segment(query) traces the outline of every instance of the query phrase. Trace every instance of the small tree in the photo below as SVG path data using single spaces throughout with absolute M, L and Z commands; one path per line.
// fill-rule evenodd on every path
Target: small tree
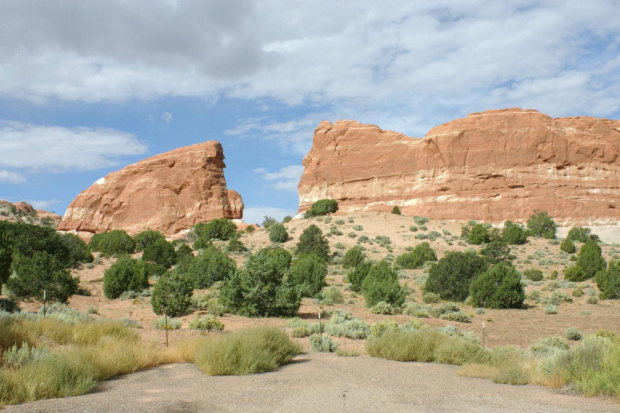
M 578 255 L 577 265 L 585 272 L 587 278 L 592 278 L 599 271 L 605 269 L 606 263 L 602 255 L 602 249 L 597 243 L 589 239 L 588 239 L 584 245 L 582 246 Z
M 269 238 L 271 242 L 282 243 L 287 241 L 289 236 L 284 225 L 279 223 L 273 223 L 269 228 Z
M 338 208 L 338 202 L 333 199 L 323 199 L 325 200 L 320 200 L 313 203 L 310 209 L 310 216 L 319 216 L 337 212 Z
M 321 291 L 324 286 L 326 286 L 325 278 L 327 274 L 327 267 L 324 261 L 312 254 L 299 256 L 291 267 L 288 274 L 288 283 L 293 286 L 298 286 L 303 297 L 312 297 Z
M 464 301 L 469 294 L 469 288 L 471 283 L 477 276 L 488 268 L 486 261 L 474 252 L 447 252 L 445 256 L 435 265 L 431 267 L 426 284 L 426 291 L 436 293 L 444 300 Z
M 549 217 L 548 213 L 544 211 L 536 210 L 527 222 L 528 233 L 533 236 L 538 237 L 543 237 L 547 239 L 556 239 L 556 224 L 553 219 Z
M 492 241 L 480 250 L 480 254 L 492 265 L 502 262 L 508 265 L 512 265 L 510 261 L 513 258 L 510 254 L 511 249 L 504 240 L 500 240 L 498 241 Z
M 391 213 L 397 215 L 401 215 L 401 211 L 399 207 L 395 205 L 392 210 Z
M 300 237 L 296 247 L 296 252 L 298 255 L 305 254 L 314 254 L 324 261 L 327 261 L 329 254 L 329 244 L 322 232 L 316 225 L 313 224 L 304 230 Z
M 490 241 L 490 236 L 489 225 L 481 224 L 475 224 L 469 231 L 467 238 L 468 242 L 475 245 L 479 245 L 484 244 Z
M 236 269 L 236 263 L 220 250 L 217 247 L 211 246 L 202 251 L 204 252 L 191 260 L 187 269 L 184 273 L 186 275 L 186 279 L 192 281 L 194 288 L 208 288 L 214 283 L 225 279 L 233 274 Z M 179 269 L 180 273 L 184 269 Z
M 18 299 L 25 299 L 32 298 L 40 302 L 44 300 L 44 292 L 45 290 L 46 299 L 52 301 L 66 302 L 71 296 L 77 292 L 79 281 L 79 277 L 72 277 L 69 270 L 65 268 L 54 256 L 46 252 L 42 252 L 38 251 L 33 254 L 32 258 L 24 256 L 18 254 L 15 258 L 15 262 L 13 263 L 14 275 L 9 278 L 5 286 L 9 291 L 11 296 Z
M 193 258 L 193 253 L 191 248 L 186 244 L 182 244 L 176 251 L 176 261 L 179 262 L 185 259 L 189 258 Z
M 125 230 L 113 230 L 102 235 L 96 244 L 96 247 L 102 254 L 107 255 L 130 254 L 134 252 L 135 248 L 134 241 Z
M 293 218 L 289 215 L 288 215 L 284 217 L 282 221 L 283 224 L 292 221 Z
M 580 282 L 585 280 L 589 278 L 587 273 L 578 265 L 572 265 L 574 266 L 567 267 L 564 271 L 564 276 L 565 280 L 575 282 Z
M 608 266 L 608 268 L 600 271 L 596 274 L 596 282 L 598 287 L 601 292 L 600 297 L 602 299 L 620 299 L 620 261 L 611 261 Z
M 516 224 L 511 221 L 506 221 L 506 222 L 502 231 L 502 238 L 507 244 L 512 245 L 519 245 L 524 244 L 527 238 L 527 232 L 525 228 L 521 225 Z
M 567 239 L 584 243 L 590 238 L 591 233 L 591 229 L 583 227 L 572 227 L 568 233 L 567 235 Z
M 350 249 L 345 253 L 343 258 L 342 263 L 343 268 L 355 268 L 364 261 L 366 257 L 362 250 L 361 246 L 355 246 Z
M 268 229 L 273 225 L 277 223 L 277 220 L 274 218 L 270 216 L 264 216 L 264 218 L 262 224 L 261 224 L 263 228 Z
M 218 239 L 227 241 L 236 234 L 237 228 L 235 224 L 231 220 L 224 218 L 220 218 L 218 219 L 214 219 L 206 223 L 200 223 L 194 226 L 192 232 L 199 238 L 206 240 Z
M 166 268 L 171 268 L 172 265 L 176 264 L 177 256 L 174 246 L 163 238 L 159 238 L 145 247 L 142 259 L 148 262 L 160 265 Z
M 576 251 L 576 247 L 574 243 L 571 239 L 572 238 L 567 238 L 561 242 L 560 247 L 561 251 L 563 251 L 569 254 L 575 253 Z
M 525 297 L 525 293 L 521 281 L 521 277 L 514 267 L 500 263 L 478 276 L 470 285 L 470 295 L 473 306 L 480 307 L 501 309 L 510 308 L 521 308 Z
M 400 285 L 398 281 L 398 276 L 396 272 L 387 261 L 383 260 L 372 266 L 368 274 L 365 278 L 362 284 L 362 291 L 367 307 L 371 307 L 382 301 L 394 306 L 398 306 L 402 305 L 406 297 L 405 291 Z
M 396 260 L 396 264 L 401 267 L 407 269 L 411 269 L 420 268 L 428 261 L 437 261 L 437 257 L 435 252 L 430 246 L 429 242 L 424 242 L 419 244 L 410 252 L 400 255 Z
M 151 244 L 159 240 L 165 240 L 164 236 L 161 232 L 149 229 L 147 229 L 137 234 L 133 237 L 135 245 L 136 251 L 141 251 Z
M 160 315 L 164 313 L 164 308 L 169 317 L 183 316 L 189 313 L 193 288 L 192 283 L 182 274 L 176 271 L 172 271 L 166 273 L 160 277 L 153 290 L 153 294 L 151 298 L 151 303 L 154 313 Z
M 359 292 L 361 291 L 363 281 L 367 276 L 372 266 L 372 262 L 368 261 L 364 261 L 356 266 L 353 271 L 349 272 L 348 277 L 350 283 L 350 287 L 352 291 Z
M 105 271 L 104 276 L 103 291 L 106 298 L 111 299 L 119 298 L 124 291 L 143 291 L 149 287 L 148 278 L 148 270 L 146 262 L 133 259 L 129 256 L 125 255 L 119 257 L 116 262 L 110 268 Z

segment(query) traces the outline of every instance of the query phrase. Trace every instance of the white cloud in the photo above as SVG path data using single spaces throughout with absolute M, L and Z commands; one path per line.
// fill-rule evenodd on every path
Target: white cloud
M 67 128 L 56 126 L 41 126 L 9 121 L 0 121 L 0 166 L 11 168 L 25 168 L 57 171 L 78 170 L 92 170 L 115 165 L 119 157 L 146 153 L 147 146 L 137 140 L 135 136 L 118 130 L 99 128 Z
M 165 123 L 169 123 L 173 120 L 173 116 L 172 114 L 168 112 L 164 112 L 161 117 L 164 121 Z
M 25 182 L 26 179 L 22 176 L 16 173 L 7 171 L 5 170 L 0 170 L 0 182 L 7 182 L 16 184 L 20 183 Z
M 61 204 L 61 201 L 56 199 L 53 199 L 49 200 L 26 200 L 25 202 L 29 203 L 30 204 L 36 209 L 41 209 L 49 211 L 53 206 Z
M 243 215 L 243 221 L 249 224 L 258 224 L 260 225 L 263 221 L 265 216 L 269 216 L 274 218 L 279 221 L 282 221 L 283 218 L 288 215 L 294 216 L 297 211 L 293 211 L 275 207 L 269 206 L 254 206 L 252 207 L 245 207 Z
M 304 170 L 303 165 L 291 165 L 282 168 L 276 172 L 269 172 L 264 168 L 258 168 L 253 171 L 260 175 L 263 180 L 268 181 L 277 181 L 267 186 L 276 189 L 290 191 L 297 191 L 297 186 Z

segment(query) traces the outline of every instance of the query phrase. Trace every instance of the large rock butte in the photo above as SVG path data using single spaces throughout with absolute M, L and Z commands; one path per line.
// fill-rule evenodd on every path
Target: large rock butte
M 302 161 L 305 168 L 298 187 L 300 200 L 299 213 L 309 209 L 312 203 L 321 199 L 337 199 L 341 212 L 362 211 L 390 211 L 395 204 L 407 215 L 417 214 L 436 219 L 473 219 L 495 222 L 509 220 L 524 221 L 537 209 L 546 211 L 559 222 L 568 225 L 590 225 L 616 223 L 620 217 L 620 121 L 588 117 L 552 118 L 537 111 L 514 108 L 476 113 L 433 128 L 423 139 L 417 139 L 354 121 L 322 122 L 315 131 L 312 148 Z
M 241 219 L 243 212 L 243 203 L 240 195 L 235 191 L 227 189 L 223 171 L 225 167 L 222 145 L 216 141 L 209 141 L 200 144 L 184 147 L 143 160 L 112 173 L 97 181 L 89 188 L 79 194 L 69 206 L 58 228 L 61 231 L 75 231 L 85 237 L 94 234 L 121 228 L 131 234 L 135 234 L 146 229 L 158 230 L 169 238 L 199 223 L 218 218 Z

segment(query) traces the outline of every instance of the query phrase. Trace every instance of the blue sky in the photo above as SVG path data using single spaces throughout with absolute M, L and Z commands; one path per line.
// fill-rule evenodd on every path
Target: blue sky
M 74 197 L 102 176 L 138 160 L 182 146 L 218 139 L 225 149 L 227 186 L 240 192 L 246 206 L 245 221 L 260 222 L 265 214 L 279 218 L 296 212 L 298 201 L 296 186 L 302 171 L 301 161 L 311 146 L 313 131 L 322 120 L 353 119 L 421 138 L 431 127 L 485 109 L 511 107 L 534 108 L 555 117 L 585 115 L 620 119 L 620 0 L 477 1 L 300 1 L 288 0 L 256 1 L 94 0 L 90 1 L 2 0 L 0 6 L 0 199 L 29 202 L 38 207 L 62 214 Z

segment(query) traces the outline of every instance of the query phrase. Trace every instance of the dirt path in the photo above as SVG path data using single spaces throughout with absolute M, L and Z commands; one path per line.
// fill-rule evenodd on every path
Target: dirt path
M 178 364 L 162 366 L 151 370 L 124 376 L 104 383 L 92 394 L 72 398 L 48 400 L 5 408 L 7 412 L 244 412 L 304 412 L 309 411 L 332 412 L 418 412 L 441 411 L 495 412 L 620 412 L 620 404 L 599 398 L 589 398 L 560 394 L 544 387 L 499 385 L 486 380 L 457 377 L 453 366 L 419 363 L 402 363 L 367 357 L 346 358 L 328 354 L 310 353 L 298 357 L 293 363 L 271 373 L 237 377 L 211 377 L 203 374 L 192 364 Z

